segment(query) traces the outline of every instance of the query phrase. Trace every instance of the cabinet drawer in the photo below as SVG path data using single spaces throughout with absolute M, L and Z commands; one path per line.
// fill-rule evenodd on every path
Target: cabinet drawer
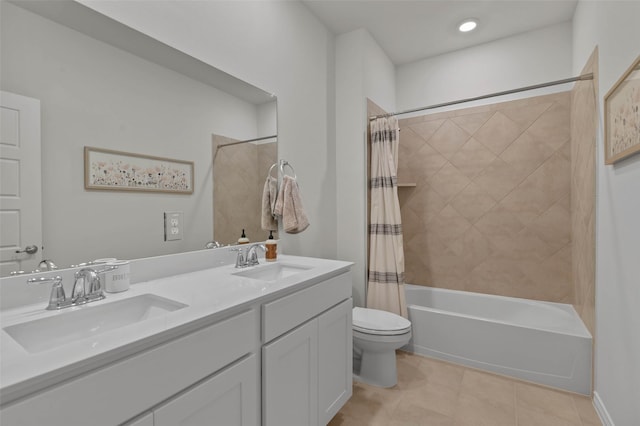
M 252 351 L 257 334 L 256 310 L 251 310 L 193 332 L 187 335 L 104 367 L 28 398 L 4 407 L 1 414 L 3 424 L 60 425 L 86 425 L 89 418 L 91 425 L 110 425 L 119 424 L 149 409 L 160 401 L 168 398 Z M 52 411 L 52 407 L 60 408 Z
M 351 296 L 352 288 L 351 272 L 347 272 L 272 302 L 264 304 L 262 308 L 262 338 L 265 343 L 283 334 Z

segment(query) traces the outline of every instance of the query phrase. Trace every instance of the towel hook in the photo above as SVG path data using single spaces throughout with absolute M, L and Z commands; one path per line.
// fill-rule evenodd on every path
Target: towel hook
M 287 165 L 291 170 L 293 172 L 293 176 L 292 176 L 294 180 L 297 180 L 297 176 L 295 171 L 294 169 L 288 161 L 284 160 L 280 160 L 280 170 L 283 176 L 285 176 L 286 175 L 285 170 L 284 170 Z

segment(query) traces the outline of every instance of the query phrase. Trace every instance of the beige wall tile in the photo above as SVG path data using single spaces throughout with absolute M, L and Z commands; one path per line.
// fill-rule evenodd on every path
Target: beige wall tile
M 497 201 L 501 200 L 515 188 L 516 188 L 522 179 L 521 172 L 516 169 L 500 158 L 496 158 L 488 167 L 475 178 L 475 182 L 479 185 Z
M 528 103 L 530 104 L 521 105 L 521 103 L 517 101 L 510 107 L 501 108 L 501 112 L 519 126 L 519 130 L 523 131 L 530 127 L 552 104 L 552 102 Z
M 446 199 L 442 197 L 439 193 L 434 190 L 432 184 L 421 184 L 414 188 L 406 188 L 398 191 L 405 194 L 406 200 L 401 206 L 402 212 L 406 209 L 411 209 L 417 218 L 424 224 L 426 224 L 433 220 L 447 204 Z
M 554 150 L 546 144 L 541 141 L 534 138 L 529 132 L 526 131 L 506 149 L 502 153 L 500 157 L 516 169 L 520 170 L 527 175 L 533 172 L 553 154 Z
M 494 154 L 480 143 L 473 138 L 470 138 L 451 158 L 451 163 L 461 172 L 471 179 L 492 163 L 497 158 Z
M 449 205 L 442 209 L 438 216 L 435 217 L 431 223 L 429 231 L 435 233 L 440 239 L 444 243 L 449 246 L 453 242 L 471 228 L 472 224 L 468 221 L 452 207 Z
M 475 182 L 471 182 L 468 186 L 453 199 L 450 204 L 454 208 L 464 217 L 472 223 L 474 223 L 483 216 L 496 205 L 495 200 L 488 194 Z
M 399 190 L 405 237 L 405 266 L 407 282 L 424 285 L 554 301 L 573 301 L 572 271 L 571 260 L 571 230 L 576 228 L 569 213 L 573 205 L 582 206 L 582 199 L 571 195 L 571 174 L 572 146 L 567 143 L 570 124 L 567 118 L 569 93 L 556 94 L 424 116 L 423 120 L 415 119 L 409 127 L 401 122 L 401 152 L 399 169 L 406 169 L 407 179 L 414 179 L 418 186 Z M 589 185 L 578 182 L 581 191 L 591 191 Z M 559 113 L 560 120 L 551 113 Z M 584 257 L 580 263 L 590 262 Z
M 434 191 L 441 195 L 444 200 L 449 201 L 453 199 L 457 195 L 472 181 L 467 177 L 454 166 L 450 163 L 446 163 L 436 174 L 429 179 L 429 184 Z
M 519 125 L 498 110 L 474 135 L 474 137 L 497 155 L 501 154 L 506 148 L 518 138 L 522 132 Z
M 571 212 L 562 207 L 560 201 L 550 207 L 547 211 L 543 213 L 529 225 L 529 228 L 554 250 L 557 250 L 567 245 L 571 240 Z
M 467 132 L 450 120 L 446 120 L 438 129 L 427 141 L 431 146 L 446 158 L 450 159 L 457 151 L 461 147 L 466 143 L 470 136 Z
M 426 121 L 411 125 L 409 128 L 417 134 L 424 141 L 429 140 L 442 125 L 445 121 L 443 118 L 438 120 L 434 120 Z
M 570 108 L 572 120 L 571 131 L 571 191 L 573 248 L 572 267 L 573 290 L 576 296 L 574 300 L 575 307 L 591 334 L 595 335 L 595 173 L 597 117 L 596 100 L 598 96 L 596 83 L 598 74 L 597 63 L 598 53 L 596 49 L 587 62 L 582 74 L 591 72 L 596 75 L 593 81 L 577 82 L 572 91 Z
M 490 239 L 499 238 L 512 237 L 522 230 L 524 226 L 517 216 L 508 210 L 499 205 L 496 205 L 479 219 L 474 226 L 477 229 Z
M 494 114 L 490 111 L 486 111 L 484 112 L 470 113 L 451 118 L 451 120 L 470 134 L 474 134 L 480 127 L 486 123 L 489 118 Z
M 570 109 L 557 102 L 541 115 L 539 119 L 527 129 L 536 139 L 543 141 L 552 148 L 557 150 L 561 145 L 570 140 L 570 126 L 567 126 L 568 122 L 570 124 Z

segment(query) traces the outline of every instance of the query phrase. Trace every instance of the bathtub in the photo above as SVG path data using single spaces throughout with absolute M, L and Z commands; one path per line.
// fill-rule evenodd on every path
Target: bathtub
M 435 288 L 406 284 L 405 288 L 409 319 L 412 323 L 413 338 L 404 349 L 410 352 L 501 374 L 586 395 L 591 395 L 592 369 L 592 337 L 571 305 Z

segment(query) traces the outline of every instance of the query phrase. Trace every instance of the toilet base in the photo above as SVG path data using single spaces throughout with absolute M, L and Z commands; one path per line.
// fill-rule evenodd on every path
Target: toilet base
M 379 387 L 388 388 L 397 385 L 397 379 L 396 356 L 395 351 L 388 351 L 379 353 L 364 353 L 358 363 L 354 362 L 354 367 L 353 378 L 355 381 Z

